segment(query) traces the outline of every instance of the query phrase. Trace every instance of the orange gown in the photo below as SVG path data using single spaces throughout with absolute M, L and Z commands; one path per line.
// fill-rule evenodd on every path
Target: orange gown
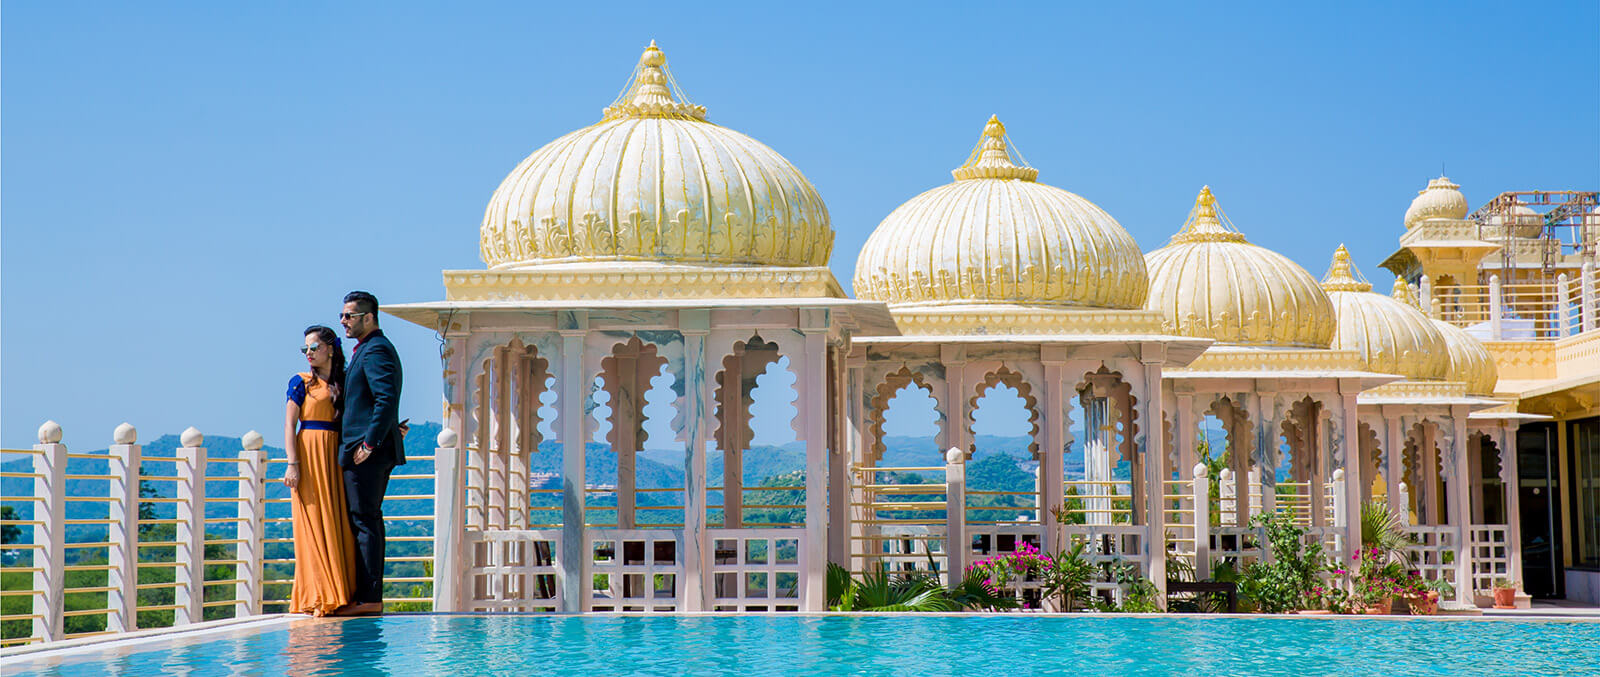
M 350 524 L 341 468 L 338 463 L 339 433 L 334 422 L 336 411 L 332 393 L 325 382 L 307 373 L 297 375 L 299 391 L 295 380 L 290 383 L 290 399 L 301 396 L 301 426 L 297 436 L 300 479 L 291 499 L 295 567 L 289 611 L 322 616 L 351 601 L 355 574 L 355 545 Z

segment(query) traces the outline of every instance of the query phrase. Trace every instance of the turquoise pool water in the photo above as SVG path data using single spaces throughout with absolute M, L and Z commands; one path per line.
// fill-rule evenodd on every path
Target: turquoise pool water
M 1251 618 L 1040 616 L 579 617 L 418 615 L 344 620 L 302 621 L 268 630 L 162 641 L 111 653 L 62 659 L 57 664 L 17 663 L 6 666 L 5 674 L 82 675 L 232 674 L 367 675 L 583 674 L 598 677 L 635 674 L 848 674 L 885 675 L 1024 674 L 1084 672 L 1101 675 L 1145 674 L 1378 675 L 1425 674 L 1600 674 L 1600 622 L 1262 617 Z

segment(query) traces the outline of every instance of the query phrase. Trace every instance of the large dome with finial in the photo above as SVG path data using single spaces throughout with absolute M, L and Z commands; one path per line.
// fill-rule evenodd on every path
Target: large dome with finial
M 776 152 L 751 138 L 707 121 L 705 108 L 687 103 L 667 70 L 665 55 L 653 43 L 643 52 L 629 86 L 614 104 L 604 109 L 601 121 L 556 139 L 523 160 L 493 193 L 481 227 L 480 254 L 491 270 L 518 270 L 553 264 L 600 262 L 630 262 L 724 266 L 826 266 L 834 237 L 825 205 L 802 173 Z
M 1404 217 L 1404 225 L 1408 229 L 1425 220 L 1434 218 L 1461 219 L 1466 217 L 1469 207 L 1466 199 L 1459 189 L 1459 185 L 1452 183 L 1447 177 L 1441 176 L 1436 179 L 1430 180 L 1426 188 L 1420 191 L 1407 210 Z
M 1474 395 L 1492 396 L 1498 381 L 1498 374 L 1494 358 L 1483 343 L 1463 329 L 1440 320 L 1431 320 L 1446 342 L 1450 365 L 1447 380 L 1465 382 L 1468 393 Z
M 1361 278 L 1344 246 L 1340 245 L 1335 253 L 1330 268 L 1321 285 L 1334 304 L 1337 317 L 1337 330 L 1331 347 L 1337 350 L 1353 350 L 1359 352 L 1370 371 L 1400 375 L 1412 380 L 1437 381 L 1447 379 L 1450 371 L 1450 357 L 1444 337 L 1428 318 L 1414 307 L 1394 298 L 1371 292 L 1372 285 Z
M 857 297 L 887 302 L 893 307 L 988 305 L 1141 309 L 1147 292 L 1146 264 L 1136 242 L 1108 213 L 1076 194 L 1037 182 L 1038 171 L 1013 159 L 1003 123 L 992 116 L 968 161 L 952 172 L 955 181 L 912 198 L 886 217 L 868 239 L 857 262 L 854 283 Z
M 1335 314 L 1329 297 L 1307 271 L 1283 255 L 1249 243 L 1243 235 L 1229 226 L 1208 186 L 1202 188 L 1185 223 L 1168 245 L 1145 256 L 1151 286 L 1145 308 L 1161 312 L 1167 329 L 1186 336 L 1214 339 L 1222 344 L 1328 348 L 1335 329 Z

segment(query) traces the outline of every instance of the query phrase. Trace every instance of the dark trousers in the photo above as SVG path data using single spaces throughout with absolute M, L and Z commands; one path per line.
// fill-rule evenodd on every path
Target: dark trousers
M 356 547 L 355 584 L 352 603 L 381 603 L 383 598 L 383 580 L 386 540 L 384 523 L 381 510 L 387 486 L 394 464 L 372 459 L 364 463 L 343 468 L 343 477 L 352 529 Z

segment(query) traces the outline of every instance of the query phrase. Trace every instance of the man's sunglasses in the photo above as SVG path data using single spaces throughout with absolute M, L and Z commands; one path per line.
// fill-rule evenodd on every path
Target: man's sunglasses
M 358 317 L 368 314 L 367 312 L 341 312 L 339 315 L 340 320 L 352 320 Z

